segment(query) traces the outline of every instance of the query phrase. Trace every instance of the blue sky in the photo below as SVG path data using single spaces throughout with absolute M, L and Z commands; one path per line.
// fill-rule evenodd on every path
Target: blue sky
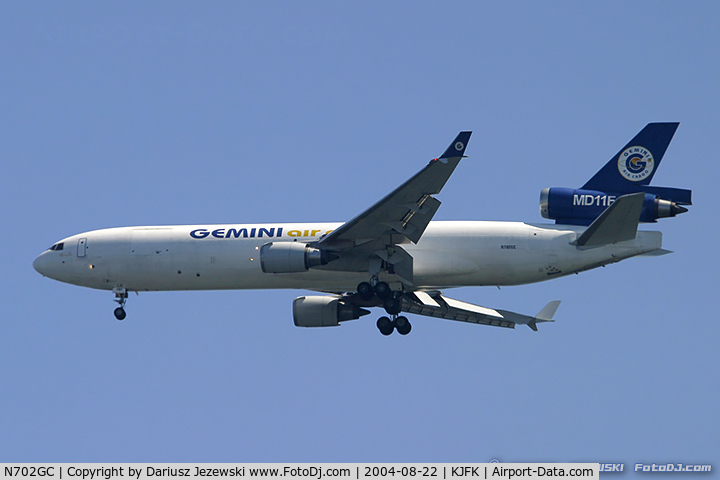
M 718 279 L 717 140 L 720 113 L 720 6 L 714 2 L 204 2 L 0 3 L 0 192 L 5 252 L 0 292 L 0 461 L 91 462 L 414 462 L 559 461 L 711 463 L 720 469 Z M 441 194 L 437 219 L 540 221 L 538 195 L 545 186 L 580 186 L 646 124 L 657 120 L 682 122 L 653 184 L 694 190 L 691 212 L 643 229 L 662 229 L 669 256 L 637 259 L 541 284 L 504 288 L 470 288 L 451 291 L 453 298 L 533 315 L 550 300 L 562 300 L 555 324 L 509 330 L 415 317 L 412 335 L 381 337 L 371 317 L 330 329 L 299 329 L 292 325 L 291 302 L 301 291 L 146 293 L 129 298 L 127 321 L 114 320 L 112 294 L 62 284 L 39 276 L 30 266 L 35 256 L 60 238 L 91 229 L 130 225 L 348 220 L 396 187 L 442 151 L 460 130 L 474 130 L 465 159 Z

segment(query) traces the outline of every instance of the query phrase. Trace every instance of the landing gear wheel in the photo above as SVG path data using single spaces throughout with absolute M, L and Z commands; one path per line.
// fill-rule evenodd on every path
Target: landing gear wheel
M 398 316 L 395 321 L 395 327 L 400 335 L 406 335 L 411 332 L 412 327 L 410 323 L 407 318 L 403 316 Z
M 382 300 L 386 300 L 391 298 L 393 293 L 388 283 L 384 282 L 380 282 L 375 285 L 374 291 L 376 295 Z
M 383 303 L 383 307 L 389 315 L 398 315 L 401 311 L 401 302 L 399 298 L 391 298 L 386 299 Z
M 375 294 L 372 285 L 368 282 L 361 282 L 357 287 L 357 292 L 361 299 L 367 301 L 372 299 Z
M 392 334 L 395 328 L 392 321 L 387 317 L 384 316 L 379 318 L 377 322 L 377 326 L 380 331 L 383 335 L 388 336 Z
M 114 314 L 117 320 L 121 321 L 125 319 L 126 317 L 126 313 L 123 307 L 118 307 L 114 310 Z

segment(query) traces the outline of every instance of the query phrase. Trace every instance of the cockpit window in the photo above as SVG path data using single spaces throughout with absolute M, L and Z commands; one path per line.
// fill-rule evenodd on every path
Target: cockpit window
M 59 243 L 55 244 L 48 249 L 48 250 L 53 251 L 59 251 L 63 250 L 64 247 L 64 243 L 60 242 L 62 243 Z

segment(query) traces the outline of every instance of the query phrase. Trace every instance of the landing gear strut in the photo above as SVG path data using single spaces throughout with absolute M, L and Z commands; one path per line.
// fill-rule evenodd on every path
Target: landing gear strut
M 126 313 L 124 307 L 128 297 L 128 293 L 126 289 L 122 287 L 117 287 L 112 290 L 115 295 L 115 302 L 119 304 L 119 307 L 115 308 L 114 313 L 117 320 L 121 321 L 126 318 Z

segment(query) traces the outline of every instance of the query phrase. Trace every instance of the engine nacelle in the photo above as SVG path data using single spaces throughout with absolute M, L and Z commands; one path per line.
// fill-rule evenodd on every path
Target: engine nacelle
M 295 242 L 271 242 L 262 246 L 260 250 L 260 258 L 262 271 L 265 273 L 294 273 L 306 271 L 313 267 L 317 266 L 326 265 L 328 262 L 337 257 L 303 243 Z
M 553 219 L 562 224 L 588 225 L 596 218 L 622 194 L 616 194 L 590 190 L 563 188 L 553 187 L 542 190 L 540 198 L 540 213 L 544 218 Z M 646 193 L 640 218 L 640 222 L 655 222 L 658 218 L 673 217 L 680 213 L 687 212 L 686 208 L 673 201 L 665 200 L 654 194 Z
M 293 303 L 293 314 L 294 324 L 299 327 L 316 327 L 337 326 L 343 321 L 358 319 L 362 316 L 370 313 L 370 312 L 355 305 L 340 301 L 338 298 L 330 296 L 303 296 L 295 299 Z

